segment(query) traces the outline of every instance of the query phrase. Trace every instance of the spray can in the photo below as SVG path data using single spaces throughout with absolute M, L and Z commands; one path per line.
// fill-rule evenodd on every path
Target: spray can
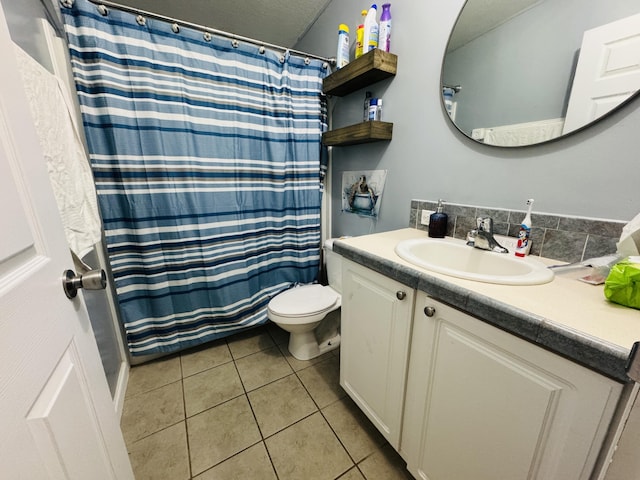
M 337 54 L 336 65 L 338 69 L 342 68 L 349 63 L 349 27 L 345 24 L 340 24 L 338 31 L 338 39 Z
M 382 5 L 382 11 L 380 19 L 379 34 L 379 44 L 378 48 L 385 51 L 390 52 L 391 26 L 391 14 L 390 10 L 391 4 L 387 3 Z

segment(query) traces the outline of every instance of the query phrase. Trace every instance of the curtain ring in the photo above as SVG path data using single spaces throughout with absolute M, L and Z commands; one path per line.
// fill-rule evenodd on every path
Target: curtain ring
M 109 13 L 107 8 L 103 5 L 98 5 L 97 8 L 98 12 L 103 16 L 107 16 L 108 14 Z
M 234 48 L 238 48 L 239 44 L 239 42 L 235 39 L 234 38 L 231 42 L 232 47 Z
M 266 50 L 264 46 L 260 46 L 259 51 L 260 54 L 264 54 Z
M 146 18 L 141 15 L 139 15 L 136 17 L 136 21 L 140 26 L 144 26 L 146 23 Z
M 329 64 L 326 62 L 324 62 L 322 66 L 324 69 L 328 69 L 329 68 Z
M 73 0 L 60 0 L 61 5 L 67 8 L 72 8 L 73 6 Z
M 283 55 L 282 54 L 279 58 L 280 63 L 284 63 L 285 61 L 285 56 Z
M 212 38 L 212 36 L 210 32 L 204 32 L 203 37 L 206 42 L 210 42 Z
M 173 23 L 171 28 L 174 33 L 179 33 L 180 29 L 179 25 L 177 23 Z
M 305 65 L 309 65 L 311 62 L 309 57 L 306 57 L 304 60 Z

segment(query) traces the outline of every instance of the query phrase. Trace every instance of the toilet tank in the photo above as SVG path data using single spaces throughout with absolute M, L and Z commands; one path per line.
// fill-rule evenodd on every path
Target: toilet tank
M 324 257 L 328 283 L 337 293 L 342 293 L 342 257 L 333 251 L 333 243 L 334 239 L 326 239 L 324 246 Z

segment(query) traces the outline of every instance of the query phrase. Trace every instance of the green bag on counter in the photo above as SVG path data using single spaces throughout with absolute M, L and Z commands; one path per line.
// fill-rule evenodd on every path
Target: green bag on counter
M 614 265 L 605 281 L 604 292 L 606 298 L 613 302 L 633 308 L 640 309 L 640 257 L 630 257 Z

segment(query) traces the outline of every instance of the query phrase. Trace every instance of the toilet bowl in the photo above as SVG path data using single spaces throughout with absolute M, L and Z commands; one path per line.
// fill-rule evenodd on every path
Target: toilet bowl
M 327 275 L 330 284 L 326 286 L 318 284 L 296 286 L 277 295 L 269 302 L 267 310 L 268 318 L 290 334 L 288 348 L 290 353 L 299 360 L 308 360 L 339 347 L 340 342 L 339 325 L 339 309 L 341 305 L 341 257 L 332 251 L 332 241 L 328 240 L 324 246 Z

